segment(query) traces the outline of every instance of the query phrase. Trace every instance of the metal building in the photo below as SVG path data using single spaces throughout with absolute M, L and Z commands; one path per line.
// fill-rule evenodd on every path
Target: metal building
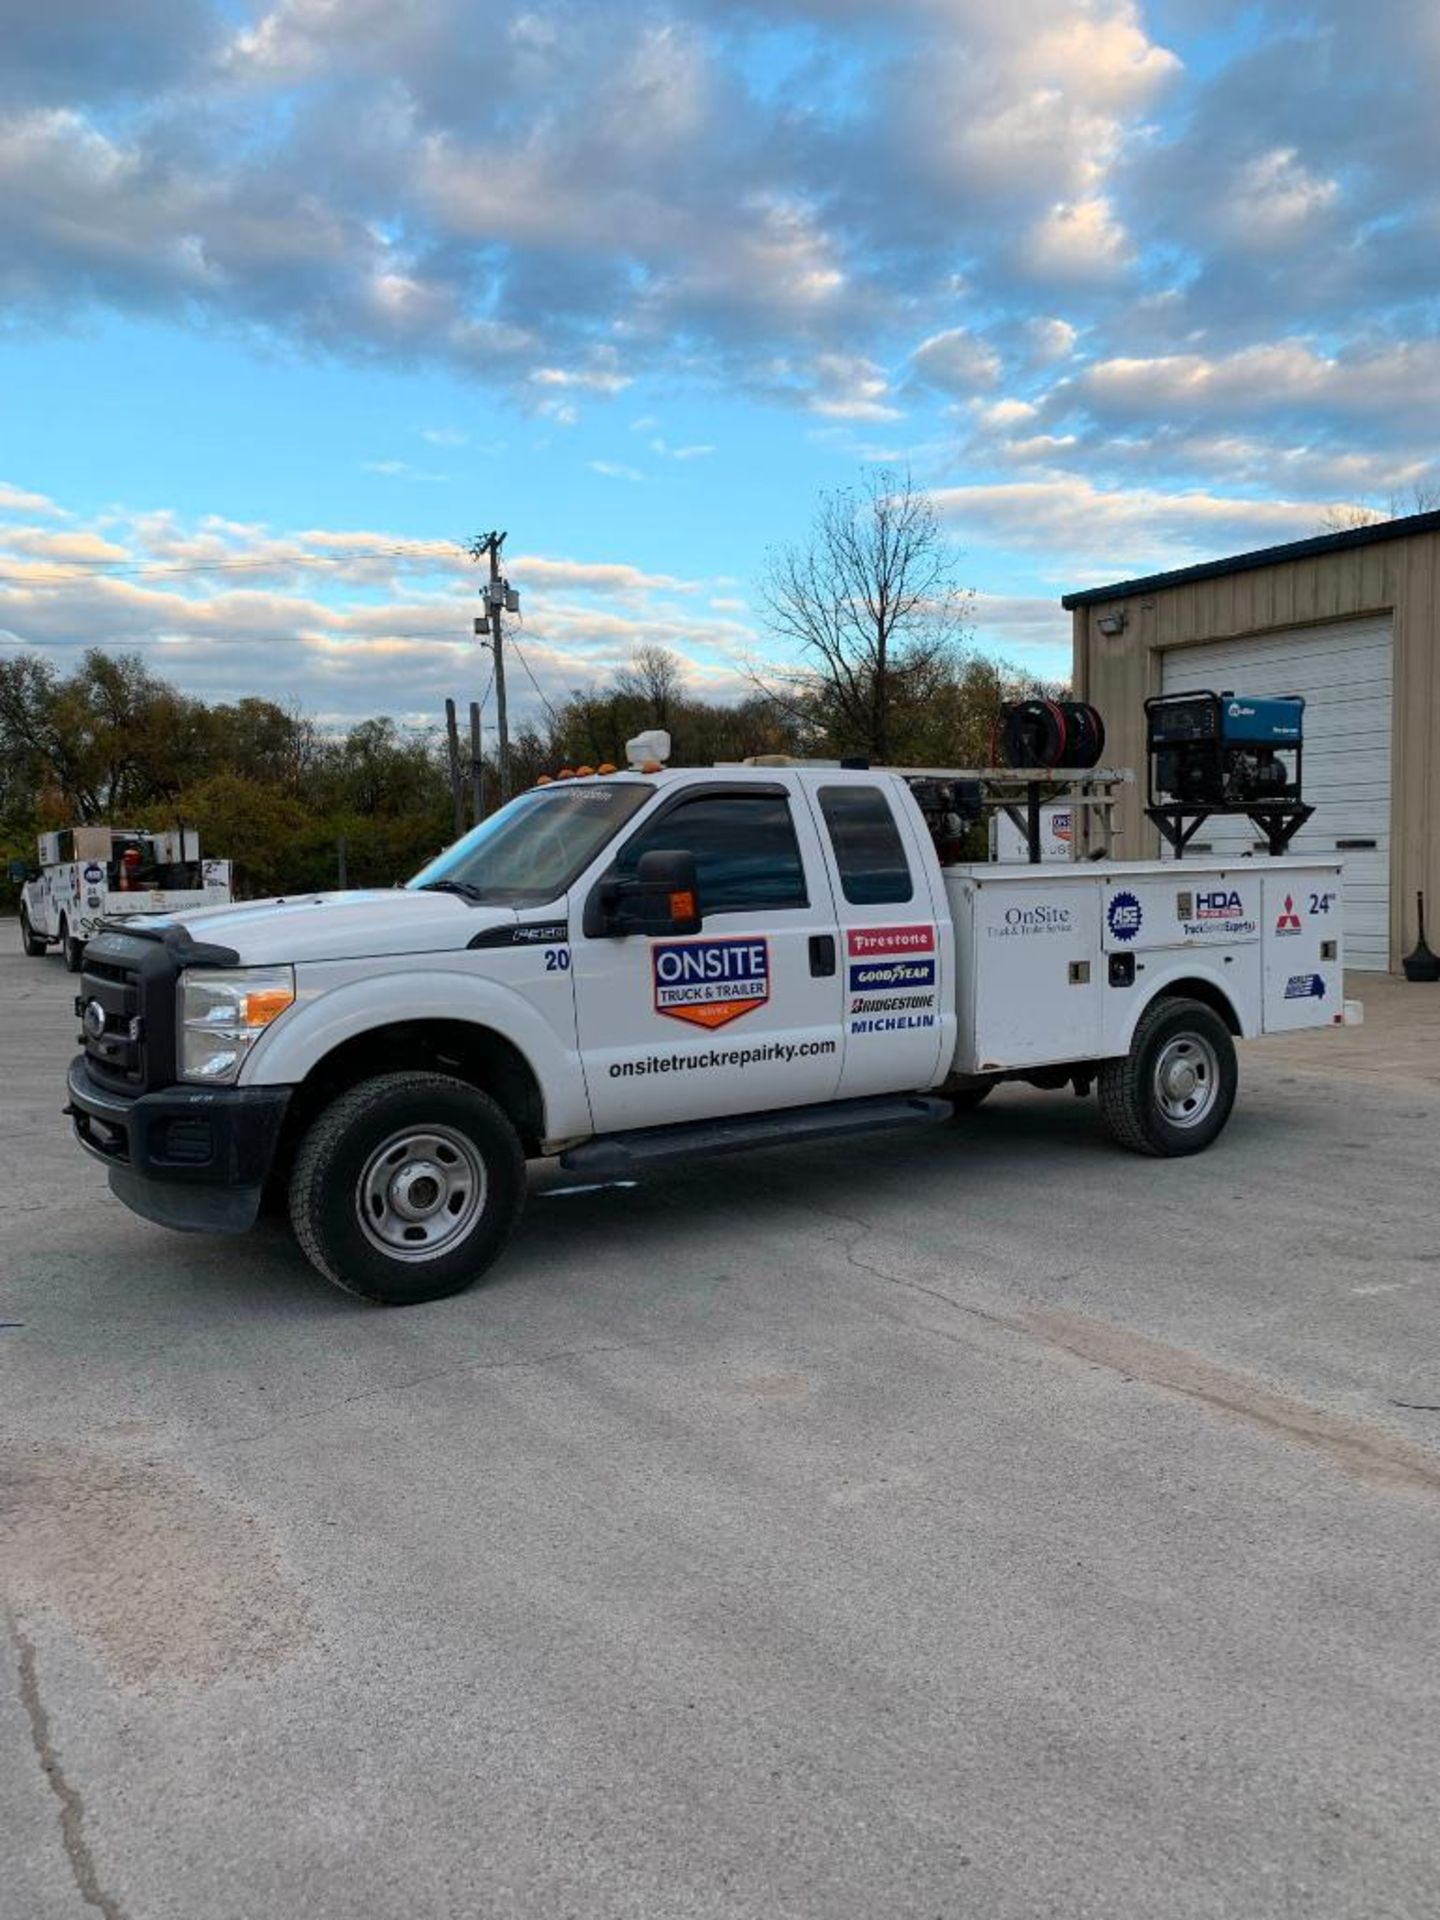
M 1063 596 L 1062 605 L 1073 614 L 1074 691 L 1100 708 L 1108 727 L 1107 763 L 1136 767 L 1141 783 L 1124 798 L 1120 850 L 1131 857 L 1159 852 L 1159 836 L 1143 815 L 1144 699 L 1152 693 L 1210 688 L 1251 694 L 1300 693 L 1306 697 L 1305 795 L 1317 812 L 1295 841 L 1295 852 L 1341 852 L 1345 860 L 1347 962 L 1356 968 L 1393 969 L 1416 937 L 1415 896 L 1425 890 L 1432 936 L 1440 925 L 1440 778 L 1433 747 L 1440 734 L 1440 512 L 1429 512 Z M 1247 821 L 1211 818 L 1195 843 L 1197 852 L 1249 852 L 1256 838 Z

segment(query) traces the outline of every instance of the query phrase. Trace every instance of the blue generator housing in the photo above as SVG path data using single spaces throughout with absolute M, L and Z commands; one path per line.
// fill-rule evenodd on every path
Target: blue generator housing
M 1294 747 L 1302 744 L 1304 701 L 1299 695 L 1256 698 L 1223 692 L 1219 696 L 1219 718 L 1220 738 L 1226 746 Z

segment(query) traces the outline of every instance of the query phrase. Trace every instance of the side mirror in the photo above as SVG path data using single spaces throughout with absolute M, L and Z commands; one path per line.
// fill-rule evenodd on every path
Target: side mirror
M 600 890 L 606 934 L 617 935 L 642 934 L 652 937 L 697 934 L 702 927 L 695 856 L 689 851 L 657 849 L 640 856 L 635 875 L 603 882 Z
M 18 886 L 24 886 L 33 876 L 29 865 L 23 858 L 13 857 L 8 860 L 8 878 L 11 883 Z

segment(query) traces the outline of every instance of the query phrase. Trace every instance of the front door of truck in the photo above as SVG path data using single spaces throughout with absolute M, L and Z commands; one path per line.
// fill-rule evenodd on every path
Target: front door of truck
M 909 806 L 899 806 L 886 781 L 852 773 L 806 772 L 801 778 L 835 868 L 845 995 L 845 1061 L 839 1091 L 842 1098 L 923 1089 L 938 1083 L 954 1049 L 954 961 L 947 909 L 929 892 L 934 859 Z
M 779 784 L 717 780 L 683 786 L 643 820 L 602 876 L 592 876 L 572 897 L 570 916 L 579 1041 L 595 1129 L 604 1132 L 820 1102 L 834 1096 L 842 1069 L 842 968 L 833 896 L 815 825 L 802 798 Z M 607 933 L 594 896 L 603 879 L 634 877 L 642 854 L 658 850 L 691 852 L 696 860 L 702 931 L 676 938 Z

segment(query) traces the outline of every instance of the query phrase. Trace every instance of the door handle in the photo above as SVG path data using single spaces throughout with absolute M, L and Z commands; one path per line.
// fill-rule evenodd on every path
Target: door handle
M 810 971 L 813 977 L 830 977 L 836 973 L 836 945 L 834 936 L 827 934 L 811 935 L 809 942 Z

